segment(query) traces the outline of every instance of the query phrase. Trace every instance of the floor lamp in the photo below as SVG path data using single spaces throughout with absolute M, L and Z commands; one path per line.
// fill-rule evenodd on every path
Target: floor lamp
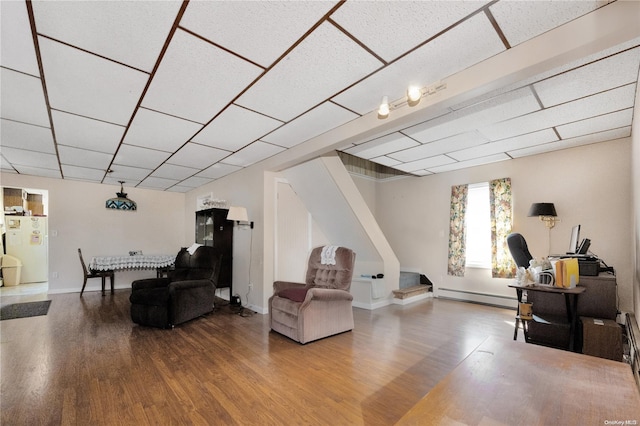
M 557 217 L 556 209 L 553 203 L 533 203 L 529 209 L 528 216 L 531 217 L 538 216 L 541 221 L 545 223 L 545 224 L 548 229 L 548 247 L 547 254 L 550 255 L 550 233 L 551 229 L 555 226 L 555 223 L 561 221 Z

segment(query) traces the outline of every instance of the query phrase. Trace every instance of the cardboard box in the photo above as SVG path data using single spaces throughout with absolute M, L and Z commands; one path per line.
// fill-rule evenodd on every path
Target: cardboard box
M 623 361 L 622 327 L 614 321 L 609 319 L 601 319 L 589 317 L 580 317 L 582 328 L 582 353 L 588 355 L 619 361 Z

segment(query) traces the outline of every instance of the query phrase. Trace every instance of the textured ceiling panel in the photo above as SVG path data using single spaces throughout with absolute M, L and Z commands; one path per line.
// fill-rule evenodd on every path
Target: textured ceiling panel
M 125 129 L 125 127 L 83 117 L 54 110 L 52 110 L 52 114 L 56 137 L 58 144 L 81 148 L 113 154 L 117 148 Z
M 546 129 L 540 131 L 516 137 L 495 142 L 486 143 L 475 147 L 449 153 L 448 155 L 459 161 L 464 161 L 484 157 L 490 155 L 538 145 L 559 140 L 556 134 L 552 129 Z
M 577 69 L 537 83 L 534 87 L 540 99 L 545 107 L 552 106 L 635 82 L 638 78 L 638 71 L 640 64 L 640 48 L 635 48 Z M 615 73 L 610 72 L 615 69 Z
M 237 103 L 248 108 L 284 121 L 290 120 L 323 101 L 381 66 L 383 64 L 347 36 L 329 23 L 324 23 L 319 27 L 244 94 L 239 99 Z
M 49 169 L 38 166 L 30 166 L 15 164 L 16 169 L 20 174 L 36 176 L 52 178 L 61 178 L 62 176 L 59 169 Z
M 39 37 L 43 65 L 51 107 L 57 109 L 122 125 L 127 125 L 148 78 L 147 74 L 132 69 L 53 41 Z
M 403 162 L 407 162 L 423 158 L 432 157 L 438 155 L 460 150 L 472 147 L 486 143 L 487 139 L 475 131 L 472 131 L 442 139 L 402 151 L 394 153 L 388 154 L 389 157 L 394 158 Z
M 515 46 L 521 43 L 589 12 L 606 3 L 605 1 L 582 0 L 580 1 L 501 1 L 491 6 L 490 10 L 506 36 L 511 46 Z
M 231 105 L 226 109 L 192 139 L 195 142 L 202 144 L 211 146 L 233 152 L 257 140 L 261 137 L 283 124 L 282 122 L 235 105 Z M 243 125 L 238 125 L 238 123 L 243 123 Z
M 2 68 L 0 68 L 0 93 L 2 94 L 0 116 L 4 118 L 47 127 L 50 126 L 41 80 L 37 78 Z
M 213 181 L 215 179 L 206 178 L 198 176 L 192 176 L 180 182 L 180 185 L 186 187 L 190 189 L 196 188 L 203 185 L 207 184 Z
M 367 142 L 345 150 L 348 153 L 362 158 L 369 159 L 420 145 L 418 142 L 398 132 L 397 132 Z
M 218 163 L 204 170 L 197 175 L 199 177 L 214 179 L 217 179 L 232 173 L 236 171 L 241 169 L 241 167 L 222 163 Z
M 202 127 L 196 123 L 142 108 L 139 108 L 124 140 L 125 144 L 140 146 L 170 152 L 174 152 L 187 142 L 191 136 Z
M 384 156 L 379 156 L 381 157 L 377 157 L 370 159 L 370 161 L 390 167 L 400 164 L 400 161 Z
M 62 170 L 65 178 L 98 182 L 101 182 L 104 176 L 104 171 L 91 168 L 70 165 L 66 165 L 62 164 Z
M 155 150 L 124 144 L 120 148 L 114 160 L 114 167 L 111 169 L 118 170 L 116 165 L 135 166 L 147 169 L 154 169 L 156 168 L 169 157 L 169 153 L 162 151 Z
M 420 160 L 403 163 L 394 167 L 400 170 L 407 172 L 412 172 L 417 171 L 421 169 L 427 169 L 438 166 L 450 163 L 456 161 L 451 158 L 444 155 L 440 155 L 432 157 L 421 159 Z
M 55 154 L 55 147 L 53 141 L 51 130 L 47 128 L 2 119 L 0 122 L 0 139 L 2 148 L 11 147 L 53 154 Z
M 142 181 L 139 185 L 139 187 L 145 188 L 165 190 L 171 187 L 179 182 L 178 180 L 174 180 L 157 177 L 149 177 Z
M 39 34 L 61 40 L 91 52 L 148 72 L 151 72 L 181 6 L 181 2 L 172 0 L 159 2 L 145 1 L 33 1 L 34 13 Z
M 133 167 L 122 165 L 112 165 L 112 172 L 108 173 L 108 178 L 110 178 L 117 182 L 119 180 L 123 180 L 131 185 L 134 181 L 137 184 L 153 171 L 149 169 L 145 169 L 137 167 Z
M 369 112 L 377 108 L 382 96 L 388 96 L 390 101 L 404 98 L 406 89 L 410 85 L 421 87 L 429 86 L 457 72 L 499 53 L 506 49 L 485 15 L 480 13 L 436 38 L 411 54 L 397 61 L 334 98 L 337 103 L 362 114 Z
M 482 7 L 487 1 L 467 2 L 430 2 L 426 8 L 424 1 L 381 1 L 377 2 L 348 2 L 330 16 L 331 18 L 388 62 L 394 59 L 432 37 L 476 10 Z
M 224 159 L 224 163 L 227 164 L 237 166 L 246 167 L 254 163 L 283 151 L 285 149 L 274 145 L 259 141 L 257 141 L 239 151 Z
M 421 142 L 426 143 L 444 138 L 474 129 L 487 123 L 495 123 L 536 111 L 541 108 L 529 88 L 523 88 L 465 108 L 406 129 L 402 132 Z
M 628 108 L 628 109 L 608 114 L 603 115 L 557 127 L 556 129 L 563 139 L 567 139 L 592 133 L 596 133 L 611 129 L 630 126 L 632 124 L 633 116 L 633 108 Z
M 565 140 L 518 150 L 511 151 L 507 152 L 510 156 L 515 158 L 555 151 L 556 150 L 565 149 L 578 146 L 630 137 L 631 131 L 631 127 L 626 127 L 624 128 L 616 129 Z
M 195 169 L 166 163 L 162 165 L 151 174 L 151 177 L 165 178 L 169 179 L 173 179 L 179 181 L 187 178 L 197 173 L 199 170 Z
M 193 143 L 188 143 L 174 154 L 168 161 L 167 163 L 194 168 L 201 170 L 215 163 L 231 154 L 227 151 Z
M 269 142 L 280 146 L 289 148 L 354 119 L 359 116 L 349 111 L 330 102 L 326 102 L 274 131 L 261 139 L 264 141 Z
M 500 154 L 489 155 L 485 157 L 473 159 L 472 160 L 457 162 L 439 166 L 430 167 L 429 171 L 433 173 L 439 173 L 473 167 L 481 165 L 488 164 L 501 161 L 509 160 L 511 158 L 509 156 L 503 153 L 498 153 Z
M 205 124 L 228 104 L 250 83 L 262 72 L 260 68 L 182 30 L 177 30 L 144 99 L 142 105 L 152 109 Z
M 257 1 L 249 2 L 200 1 L 190 2 L 181 22 L 181 26 L 190 30 L 215 43 L 265 67 L 269 66 L 300 38 L 313 25 L 332 8 L 335 2 L 321 1 L 302 2 L 298 1 Z
M 66 146 L 58 146 L 58 150 L 61 163 L 64 165 L 72 165 L 102 170 L 102 174 L 107 169 L 112 158 L 110 154 L 87 150 Z
M 2 37 L 0 37 L 0 65 L 15 70 L 36 76 L 40 75 L 33 42 L 26 5 L 25 2 L 13 1 L 0 1 L 0 28 L 2 28 Z
M 19 170 L 18 166 L 22 166 L 39 167 L 48 169 L 59 170 L 59 167 L 56 155 L 46 153 L 8 147 L 2 147 L 2 155 L 9 161 Z
M 493 140 L 499 140 L 543 129 L 552 127 L 627 108 L 632 107 L 634 103 L 635 89 L 635 83 L 603 93 L 573 101 L 500 123 L 479 129 L 481 133 Z

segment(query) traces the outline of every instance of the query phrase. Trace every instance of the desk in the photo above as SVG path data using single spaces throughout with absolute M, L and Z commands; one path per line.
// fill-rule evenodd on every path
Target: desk
M 528 340 L 526 325 L 525 320 L 520 319 L 519 304 L 522 300 L 523 291 L 552 293 L 564 295 L 566 311 L 566 318 L 569 325 L 569 350 L 574 352 L 575 346 L 575 339 L 577 324 L 577 309 L 578 295 L 585 291 L 584 287 L 578 286 L 571 288 L 563 288 L 540 285 L 524 286 L 512 284 L 508 286 L 516 289 L 518 301 L 518 309 L 515 322 L 514 339 L 516 340 L 520 321 L 523 321 L 523 325 L 525 334 L 525 340 Z M 534 322 L 536 318 L 535 313 L 535 304 L 534 306 Z
M 166 267 L 174 264 L 176 256 L 174 255 L 140 255 L 128 256 L 109 256 L 93 257 L 89 265 L 89 269 L 102 271 L 107 270 L 132 270 L 153 269 L 166 268 Z
M 398 425 L 450 425 L 454 424 L 475 425 L 640 425 L 640 394 L 631 370 L 628 364 L 550 348 L 502 339 L 488 338 L 480 345 L 406 414 L 399 420 Z

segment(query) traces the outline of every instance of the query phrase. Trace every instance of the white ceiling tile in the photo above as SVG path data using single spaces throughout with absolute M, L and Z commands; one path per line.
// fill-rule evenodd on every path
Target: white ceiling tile
M 429 170 L 434 173 L 440 173 L 450 171 L 492 163 L 502 161 L 508 160 L 511 158 L 509 156 L 503 153 L 500 153 L 480 158 L 448 164 L 440 166 L 430 167 Z
M 0 115 L 3 118 L 46 127 L 50 127 L 50 123 L 49 119 L 41 81 L 39 78 L 34 77 L 10 70 L 4 68 L 0 68 L 0 92 L 2 96 Z
M 406 89 L 410 85 L 425 87 L 433 84 L 505 50 L 504 45 L 484 14 L 478 14 L 433 40 L 414 52 L 373 75 L 333 98 L 337 103 L 361 114 L 365 114 L 377 108 L 382 96 L 388 96 L 390 101 L 404 98 Z
M 113 154 L 116 150 L 126 127 L 71 114 L 65 113 L 60 111 L 52 110 L 51 112 L 58 144 Z
M 622 127 L 630 126 L 632 124 L 633 116 L 633 108 L 629 108 L 624 110 L 580 121 L 557 127 L 556 129 L 562 138 L 562 139 L 566 139 L 584 135 Z
M 391 167 L 393 167 L 401 163 L 399 161 L 386 156 L 381 156 L 379 157 L 371 158 L 370 161 L 386 166 Z
M 177 30 L 144 98 L 142 105 L 152 109 L 205 124 L 235 98 L 245 87 L 259 76 L 262 69 L 182 30 Z
M 9 162 L 1 155 L 0 154 L 0 169 L 2 169 L 2 172 L 9 171 L 15 173 L 15 171 Z
M 100 170 L 96 169 L 62 164 L 62 171 L 65 179 L 72 179 L 93 181 L 97 182 L 101 182 L 105 174 L 104 170 Z
M 165 190 L 171 187 L 179 182 L 179 180 L 165 179 L 166 178 L 154 177 L 153 176 L 147 178 L 137 186 L 141 188 L 160 189 Z
M 390 61 L 427 40 L 484 5 L 487 1 L 463 2 L 430 2 L 427 7 L 423 1 L 400 1 L 360 2 L 347 2 L 331 15 L 331 18 L 384 59 Z
M 444 155 L 438 155 L 433 157 L 420 159 L 420 160 L 403 163 L 393 167 L 406 172 L 412 172 L 417 171 L 421 169 L 430 169 L 434 167 L 442 165 L 451 163 L 456 161 L 451 158 Z
M 188 143 L 167 160 L 167 162 L 172 164 L 200 169 L 205 168 L 217 162 L 230 154 L 230 152 L 206 146 L 193 143 Z
M 130 145 L 122 144 L 114 160 L 114 164 L 136 167 L 139 167 L 152 170 L 156 168 L 169 157 L 169 153 L 162 151 L 154 150 Z
M 513 1 L 503 0 L 491 6 L 490 10 L 512 47 L 592 11 L 602 6 L 603 2 L 598 0 L 564 1 Z
M 470 106 L 403 130 L 404 133 L 423 143 L 427 143 L 472 130 L 479 126 L 483 126 L 487 123 L 495 123 L 526 114 L 540 109 L 539 105 L 529 88 L 523 88 Z
M 169 192 L 185 193 L 190 191 L 194 189 L 193 187 L 179 185 L 175 185 L 165 190 Z
M 101 169 L 104 173 L 107 169 L 112 159 L 112 155 L 104 153 L 66 146 L 59 145 L 58 150 L 61 164 L 72 165 L 97 169 Z
M 178 180 L 182 180 L 187 178 L 199 172 L 199 170 L 192 168 L 174 165 L 165 163 L 156 169 L 151 175 L 151 177 L 155 177 Z
M 141 95 L 149 76 L 144 73 L 56 42 L 39 36 L 39 42 L 45 78 L 51 107 L 57 109 L 122 125 L 127 124 Z
M 54 154 L 45 153 L 8 147 L 2 147 L 2 155 L 21 172 L 18 166 L 41 167 L 46 169 L 59 170 L 59 166 L 57 158 Z
M 619 110 L 632 107 L 634 103 L 636 84 L 631 84 L 622 87 L 574 101 L 563 104 L 510 120 L 480 128 L 480 132 L 492 140 L 499 140 L 573 122 Z
M 181 21 L 181 26 L 190 30 L 213 42 L 265 67 L 269 66 L 302 36 L 312 26 L 336 3 L 327 1 L 298 2 L 284 1 L 230 2 L 220 1 L 190 2 Z
M 326 102 L 281 127 L 261 139 L 264 141 L 288 148 L 292 147 L 352 120 L 359 116 L 345 109 L 330 102 Z
M 159 2 L 145 1 L 33 1 L 33 6 L 36 25 L 39 33 L 68 43 L 108 58 L 146 71 L 151 72 L 181 6 L 181 1 L 163 1 Z
M 53 140 L 53 136 L 50 128 L 41 127 L 3 119 L 0 122 L 0 144 L 2 148 L 7 147 L 11 147 L 48 153 L 55 154 L 55 148 Z
M 115 182 L 122 180 L 126 182 L 139 182 L 149 175 L 153 170 L 136 167 L 132 167 L 118 164 L 113 164 L 110 169 L 111 171 L 107 176 Z
M 282 122 L 246 109 L 232 104 L 226 109 L 192 139 L 195 142 L 206 145 L 233 152 L 257 140 L 261 137 L 283 124 Z M 237 124 L 242 122 L 242 126 Z
M 406 162 L 434 156 L 468 148 L 483 144 L 487 142 L 486 138 L 475 131 L 472 131 L 425 144 L 399 152 L 388 154 L 391 157 L 403 162 Z
M 631 134 L 631 127 L 621 128 L 587 135 L 536 146 L 507 152 L 511 157 L 516 158 L 544 153 L 579 146 L 612 140 L 629 137 Z
M 137 112 L 135 117 L 124 139 L 124 143 L 137 146 L 150 148 L 170 152 L 174 152 L 187 142 L 203 125 L 146 109 L 141 107 Z
M 432 175 L 434 173 L 428 170 L 422 169 L 423 170 L 418 170 L 411 172 L 413 175 L 422 176 Z
M 38 166 L 34 166 L 20 165 L 14 164 L 16 169 L 20 174 L 52 178 L 56 178 L 60 179 L 62 177 L 59 169 L 51 169 Z
M 238 99 L 237 104 L 287 122 L 381 66 L 380 62 L 350 38 L 330 24 L 325 22 L 321 25 L 281 61 L 276 64 L 271 70 Z
M 535 89 L 544 106 L 548 107 L 608 90 L 634 82 L 638 79 L 638 71 L 640 64 L 640 47 L 630 50 L 582 67 L 534 84 Z M 616 72 L 610 72 L 615 68 Z
M 239 151 L 224 159 L 224 163 L 227 164 L 237 166 L 246 167 L 262 160 L 270 157 L 285 150 L 280 147 L 260 141 L 257 141 Z
M 243 167 L 231 165 L 229 164 L 217 163 L 199 173 L 197 176 L 205 178 L 217 179 L 232 173 L 236 171 L 241 169 Z
M 556 134 L 552 129 L 545 129 L 540 131 L 516 137 L 495 142 L 486 143 L 478 146 L 458 151 L 448 153 L 449 156 L 459 161 L 464 161 L 513 150 L 547 143 L 559 140 Z
M 382 156 L 386 154 L 394 153 L 409 148 L 419 146 L 420 144 L 414 140 L 398 132 L 397 132 L 378 138 L 345 150 L 348 153 L 362 158 L 369 159 Z
M 206 178 L 198 176 L 192 176 L 180 182 L 180 186 L 186 187 L 190 189 L 196 188 L 207 184 L 213 181 L 214 181 L 214 179 Z
M 16 1 L 0 1 L 0 28 L 2 28 L 2 37 L 0 37 L 0 65 L 9 68 L 36 76 L 40 77 L 40 74 L 35 52 L 29 19 L 26 7 L 26 2 Z

